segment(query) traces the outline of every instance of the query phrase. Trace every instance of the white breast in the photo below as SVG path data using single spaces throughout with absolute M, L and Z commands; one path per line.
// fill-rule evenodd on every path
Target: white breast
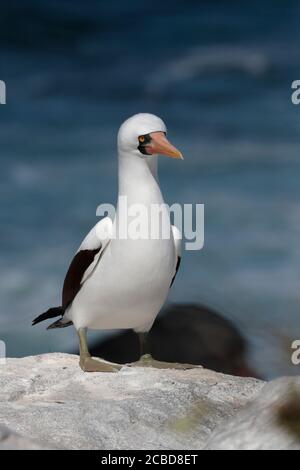
M 168 294 L 176 263 L 176 257 L 174 241 L 168 211 L 164 209 L 162 219 L 164 224 L 164 228 L 169 227 L 170 236 L 167 240 L 162 238 L 132 239 L 131 234 L 125 239 L 121 239 L 118 235 L 110 241 L 92 274 L 83 285 L 73 302 L 67 316 L 72 320 L 76 328 L 86 327 L 92 329 L 98 329 L 131 328 L 137 331 L 148 331 L 165 301 Z M 143 204 L 150 214 L 151 205 L 164 203 L 156 177 L 155 167 L 148 167 L 146 160 L 124 155 L 119 162 L 119 198 L 126 196 L 129 208 L 136 204 Z M 119 209 L 119 203 L 114 224 L 114 228 L 118 226 L 125 216 Z M 133 217 L 129 217 L 126 222 L 129 229 Z

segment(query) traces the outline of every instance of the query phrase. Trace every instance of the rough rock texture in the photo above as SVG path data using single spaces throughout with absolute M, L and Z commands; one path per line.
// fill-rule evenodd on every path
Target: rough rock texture
M 49 354 L 19 359 L 8 359 L 6 366 L 0 366 L 0 425 L 9 428 L 0 432 L 0 448 L 48 448 L 71 449 L 200 449 L 204 447 L 211 433 L 216 427 L 226 423 L 260 391 L 264 383 L 254 379 L 247 379 L 227 376 L 200 368 L 185 371 L 175 370 L 161 370 L 148 368 L 126 367 L 116 374 L 93 373 L 83 373 L 78 366 L 78 356 L 64 354 Z
M 257 398 L 249 405 L 248 405 L 233 418 L 219 427 L 213 434 L 206 445 L 206 449 L 221 450 L 300 450 L 300 378 L 281 378 L 267 384 Z

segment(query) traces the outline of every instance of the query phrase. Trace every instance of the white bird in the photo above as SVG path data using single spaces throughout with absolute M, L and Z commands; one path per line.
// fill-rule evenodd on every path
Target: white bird
M 80 366 L 85 371 L 115 371 L 118 367 L 91 357 L 88 350 L 86 335 L 86 329 L 131 329 L 140 334 L 141 346 L 145 344 L 144 334 L 150 330 L 157 315 L 164 303 L 177 272 L 180 262 L 181 233 L 175 226 L 171 226 L 169 211 L 164 203 L 157 176 L 157 158 L 159 153 L 182 160 L 182 154 L 166 139 L 166 127 L 163 121 L 155 115 L 143 113 L 132 116 L 123 123 L 118 134 L 118 156 L 119 160 L 118 175 L 118 203 L 113 221 L 108 216 L 96 224 L 84 239 L 71 263 L 65 278 L 62 295 L 62 306 L 50 309 L 35 319 L 33 324 L 58 316 L 62 317 L 47 328 L 57 328 L 74 325 L 79 335 L 80 353 Z M 133 237 L 129 227 L 135 220 L 134 212 L 137 206 L 146 209 L 148 237 Z M 151 216 L 153 206 L 160 208 L 160 219 Z M 141 357 L 144 364 L 149 358 L 148 354 Z M 121 208 L 126 196 L 127 210 Z M 125 232 L 120 236 L 120 227 L 126 227 Z M 149 225 L 156 236 L 150 236 Z M 167 229 L 169 236 L 164 236 Z

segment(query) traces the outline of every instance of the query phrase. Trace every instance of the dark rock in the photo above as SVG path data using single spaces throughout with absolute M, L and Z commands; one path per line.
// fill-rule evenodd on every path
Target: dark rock
M 209 369 L 232 375 L 258 377 L 257 373 L 248 366 L 246 357 L 247 353 L 247 342 L 240 332 L 231 321 L 225 319 L 222 315 L 211 309 L 201 305 L 183 304 L 169 307 L 156 320 L 153 327 L 148 336 L 149 348 L 154 358 L 164 361 L 197 364 Z M 93 356 L 102 357 L 112 362 L 125 363 L 136 361 L 139 357 L 139 343 L 137 335 L 133 331 L 127 330 L 92 345 L 91 350 Z

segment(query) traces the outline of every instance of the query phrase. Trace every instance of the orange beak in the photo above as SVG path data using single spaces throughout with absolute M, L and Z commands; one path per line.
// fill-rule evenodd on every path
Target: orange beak
M 147 151 L 148 149 L 151 154 L 160 154 L 179 159 L 183 159 L 183 157 L 180 151 L 173 146 L 168 140 L 165 135 L 164 132 L 154 132 L 150 134 L 151 138 L 151 142 L 147 145 Z

